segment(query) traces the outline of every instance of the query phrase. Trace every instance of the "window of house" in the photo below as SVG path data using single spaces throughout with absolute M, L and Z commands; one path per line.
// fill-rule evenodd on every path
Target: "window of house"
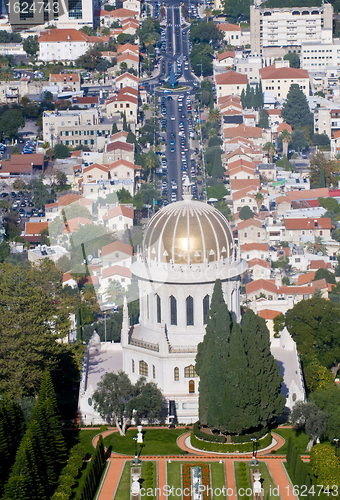
M 180 368 L 176 367 L 174 369 L 174 381 L 179 381 L 179 369 Z
M 135 363 L 133 359 L 132 361 L 132 373 L 136 372 L 135 371 Z
M 153 365 L 153 377 L 155 380 L 156 376 L 155 369 L 155 365 Z
M 320 231 L 320 236 L 324 235 L 323 234 L 323 231 L 321 229 Z
M 210 306 L 210 299 L 209 295 L 206 295 L 203 299 L 203 320 L 204 324 L 207 324 L 209 308 Z
M 174 296 L 170 296 L 170 321 L 171 325 L 177 325 L 177 301 L 175 297 Z
M 157 293 L 156 295 L 156 300 L 157 316 L 157 323 L 161 323 L 161 300 L 159 295 Z
M 187 322 L 187 326 L 193 326 L 194 324 L 194 309 L 193 298 L 190 296 L 189 295 L 186 299 L 186 312 Z
M 247 238 L 247 232 L 244 233 L 244 238 Z
M 139 361 L 139 374 L 143 376 L 148 376 L 148 365 L 144 360 L 140 360 L 142 361 Z
M 197 375 L 194 368 L 194 365 L 190 365 L 184 368 L 184 377 L 187 378 L 197 377 Z

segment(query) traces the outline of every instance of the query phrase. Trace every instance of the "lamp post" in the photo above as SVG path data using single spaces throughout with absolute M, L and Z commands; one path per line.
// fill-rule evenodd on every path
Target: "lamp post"
M 133 439 L 135 442 L 135 458 L 133 462 L 134 465 L 140 465 L 141 463 L 141 462 L 138 456 L 137 449 L 137 443 L 143 443 L 142 426 L 140 425 L 138 426 L 137 427 L 138 432 L 137 436 L 134 436 Z
M 254 436 L 253 438 L 251 438 L 252 443 L 253 441 L 253 455 L 251 465 L 258 465 L 258 462 L 256 458 L 255 449 L 255 444 L 257 440 Z
M 336 451 L 336 455 L 337 457 L 338 450 L 339 440 L 340 439 L 335 437 L 333 440 L 335 443 Z

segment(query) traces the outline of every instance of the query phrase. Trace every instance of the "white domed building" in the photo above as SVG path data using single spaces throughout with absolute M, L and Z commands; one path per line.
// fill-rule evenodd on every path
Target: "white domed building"
M 175 401 L 178 421 L 185 423 L 195 422 L 198 417 L 198 378 L 194 370 L 197 347 L 204 337 L 207 316 L 216 278 L 221 280 L 225 300 L 230 311 L 234 313 L 237 321 L 240 321 L 240 275 L 246 271 L 248 264 L 241 260 L 239 251 L 234 242 L 231 229 L 227 220 L 219 211 L 207 204 L 192 200 L 190 194 L 185 194 L 182 201 L 170 204 L 156 213 L 147 226 L 144 237 L 143 246 L 131 268 L 132 273 L 138 278 L 140 309 L 140 324 L 130 327 L 125 309 L 121 340 L 123 355 L 123 368 L 134 384 L 141 375 L 157 383 L 166 399 Z

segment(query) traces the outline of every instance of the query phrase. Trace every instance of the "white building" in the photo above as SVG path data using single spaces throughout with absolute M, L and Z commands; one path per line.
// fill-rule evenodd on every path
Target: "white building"
M 92 47 L 97 43 L 106 43 L 109 41 L 109 37 L 101 37 L 89 36 L 75 29 L 49 29 L 51 30 L 42 31 L 38 39 L 39 47 L 39 51 L 38 56 L 39 60 L 46 62 L 55 61 L 74 61 L 78 58 L 83 55 Z
M 298 52 L 302 43 L 312 41 L 317 44 L 325 41 L 332 42 L 332 34 L 333 8 L 331 4 L 323 3 L 321 7 L 277 8 L 273 9 L 267 8 L 262 8 L 252 5 L 250 9 L 251 43 L 251 52 L 261 54 L 262 47 L 289 47 L 294 51 Z
M 130 326 L 126 301 L 124 305 L 121 338 L 121 345 L 100 343 L 97 336 L 93 338 L 93 345 L 87 349 L 83 365 L 79 397 L 79 408 L 82 424 L 98 423 L 102 420 L 93 408 L 92 396 L 102 372 L 124 370 L 134 384 L 142 376 L 158 385 L 167 401 L 172 401 L 176 408 L 177 420 L 182 423 L 192 423 L 198 419 L 198 379 L 195 369 L 197 346 L 204 338 L 207 315 L 216 279 L 221 279 L 224 298 L 230 311 L 234 313 L 236 320 L 240 323 L 240 277 L 247 269 L 247 263 L 241 259 L 239 250 L 234 243 L 231 229 L 226 219 L 213 206 L 197 201 L 192 201 L 185 184 L 184 200 L 164 207 L 153 216 L 146 229 L 141 250 L 130 270 L 138 278 L 140 309 L 140 324 Z M 286 378 L 281 391 L 286 394 Z M 296 357 L 296 351 L 291 354 Z
M 300 62 L 301 68 L 310 71 L 321 71 L 327 68 L 334 68 L 335 72 L 337 72 L 337 67 L 340 63 L 340 39 L 335 39 L 332 41 L 321 43 L 317 41 L 312 41 L 301 44 Z

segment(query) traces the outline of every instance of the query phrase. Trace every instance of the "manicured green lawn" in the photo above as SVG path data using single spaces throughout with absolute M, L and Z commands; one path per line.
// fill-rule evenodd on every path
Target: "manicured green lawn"
M 285 429 L 283 428 L 279 428 L 272 431 L 285 439 L 285 444 L 280 448 L 276 452 L 276 454 L 283 455 L 287 454 L 288 442 L 289 437 L 292 437 L 295 446 L 299 454 L 310 454 L 306 450 L 307 445 L 309 441 L 309 438 L 303 430 L 297 430 L 289 428 Z
M 99 427 L 98 429 L 80 430 L 64 431 L 63 434 L 66 442 L 67 450 L 69 450 L 76 444 L 80 443 L 85 447 L 86 453 L 93 454 L 94 450 L 92 443 L 93 438 L 100 432 Z
M 138 454 L 142 456 L 149 455 L 182 455 L 186 453 L 177 446 L 176 439 L 182 434 L 186 432 L 184 429 L 147 429 L 143 431 L 143 445 L 138 444 Z M 112 451 L 128 455 L 135 455 L 135 442 L 133 438 L 136 434 L 136 430 L 127 430 L 126 436 L 122 436 L 117 432 L 115 432 L 104 439 L 104 446 L 107 448 L 111 448 Z
M 224 486 L 226 492 L 227 485 L 226 487 L 225 474 L 225 465 L 223 462 L 222 464 L 215 462 L 210 463 L 211 471 L 211 479 L 213 492 L 214 492 L 213 496 L 213 500 L 222 500 L 226 498 L 226 494 L 222 495 L 222 489 Z M 216 495 L 215 493 L 219 493 L 219 491 L 216 491 L 217 489 L 221 491 L 221 495 Z
M 274 483 L 267 467 L 266 463 L 262 462 L 255 466 L 251 466 L 249 461 L 245 462 L 246 466 L 246 480 L 247 488 L 251 488 L 251 482 L 250 469 L 259 469 L 261 473 L 262 485 L 264 492 L 264 498 L 267 500 L 279 500 L 279 497 L 269 493 L 273 492 L 276 487 L 275 483 Z M 239 462 L 234 462 L 234 466 L 237 492 L 241 488 L 243 488 L 240 475 L 240 471 Z M 242 496 L 238 494 L 239 499 L 244 500 L 249 497 L 245 495 Z
M 166 464 L 167 470 L 167 484 L 169 488 L 174 488 L 174 494 L 176 490 L 177 488 L 179 493 L 182 486 L 181 485 L 181 463 L 179 462 L 172 462 Z M 178 500 L 182 498 L 182 495 L 170 494 L 169 493 L 168 498 L 170 500 Z
M 125 465 L 117 490 L 115 497 L 115 500 L 130 500 L 130 470 L 131 466 L 129 460 Z M 112 497 L 114 493 L 115 492 L 112 492 Z

